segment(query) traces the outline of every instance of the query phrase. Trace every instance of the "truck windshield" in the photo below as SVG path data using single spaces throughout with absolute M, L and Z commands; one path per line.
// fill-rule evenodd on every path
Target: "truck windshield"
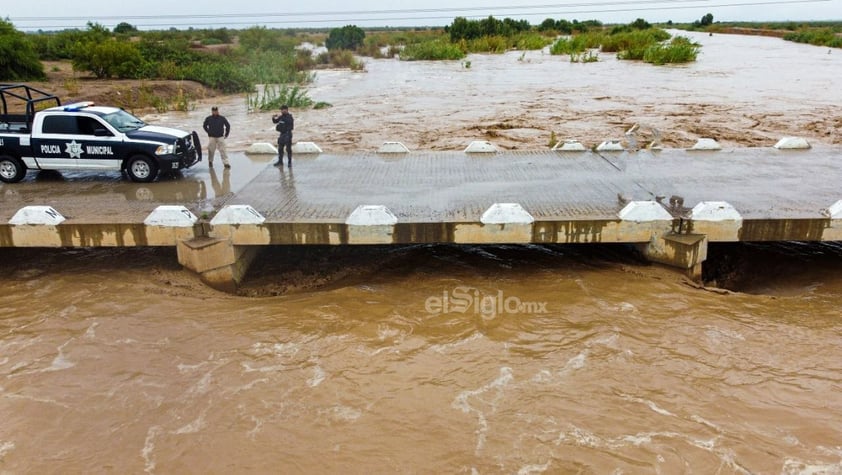
M 123 110 L 120 110 L 113 113 L 107 114 L 101 117 L 108 123 L 121 132 L 125 132 L 138 129 L 146 125 L 143 121 L 131 114 Z

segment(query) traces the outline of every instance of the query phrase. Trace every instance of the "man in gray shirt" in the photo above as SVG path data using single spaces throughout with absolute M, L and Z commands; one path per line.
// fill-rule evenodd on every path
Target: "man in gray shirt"
M 225 117 L 220 115 L 217 106 L 213 106 L 211 115 L 206 117 L 203 124 L 203 128 L 207 133 L 209 138 L 208 147 L 208 163 L 209 167 L 213 167 L 213 160 L 217 148 L 219 151 L 225 168 L 230 168 L 230 165 L 226 149 L 225 140 L 228 136 L 231 128 L 229 123 Z

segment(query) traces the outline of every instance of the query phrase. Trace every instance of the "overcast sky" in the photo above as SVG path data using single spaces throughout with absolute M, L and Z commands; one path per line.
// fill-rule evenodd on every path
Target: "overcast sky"
M 109 0 L 39 0 L 25 1 L 3 0 L 0 15 L 11 20 L 19 30 L 78 28 L 84 29 L 87 22 L 92 21 L 110 28 L 124 21 L 143 29 L 226 27 L 238 29 L 259 25 L 274 28 L 334 27 L 352 24 L 363 27 L 374 26 L 441 26 L 450 24 L 455 17 L 481 18 L 486 17 L 524 19 L 535 25 L 547 18 L 574 20 L 596 19 L 606 23 L 628 23 L 639 17 L 651 22 L 691 22 L 710 12 L 716 21 L 842 20 L 842 0 L 541 0 L 359 0 L 355 2 L 344 0 L 308 0 L 296 2 L 273 0 L 139 0 L 131 1 Z

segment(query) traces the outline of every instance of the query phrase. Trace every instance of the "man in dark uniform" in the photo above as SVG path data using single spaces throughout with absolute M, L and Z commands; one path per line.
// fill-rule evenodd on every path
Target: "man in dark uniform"
M 294 121 L 293 117 L 289 112 L 287 105 L 282 105 L 280 115 L 272 115 L 272 121 L 276 124 L 276 129 L 280 134 L 278 140 L 278 160 L 273 166 L 283 166 L 283 161 L 284 149 L 286 149 L 288 160 L 288 167 L 291 168 L 292 162 L 292 134 L 294 127 Z
M 209 138 L 208 147 L 208 163 L 209 167 L 213 167 L 213 161 L 216 149 L 219 150 L 225 168 L 230 168 L 225 142 L 230 132 L 230 125 L 226 118 L 220 115 L 217 106 L 212 106 L 212 115 L 206 117 L 203 124 L 203 128 L 207 133 Z

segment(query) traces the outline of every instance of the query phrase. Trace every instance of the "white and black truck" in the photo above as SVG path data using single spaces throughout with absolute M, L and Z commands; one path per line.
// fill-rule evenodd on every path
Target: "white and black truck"
M 11 183 L 21 181 L 29 170 L 112 170 L 125 172 L 131 180 L 138 182 L 152 182 L 159 174 L 176 172 L 193 166 L 202 160 L 200 140 L 197 133 L 147 124 L 121 108 L 95 105 L 91 102 L 81 102 L 65 105 L 55 96 L 27 85 L 17 84 L 0 84 L 0 181 Z

